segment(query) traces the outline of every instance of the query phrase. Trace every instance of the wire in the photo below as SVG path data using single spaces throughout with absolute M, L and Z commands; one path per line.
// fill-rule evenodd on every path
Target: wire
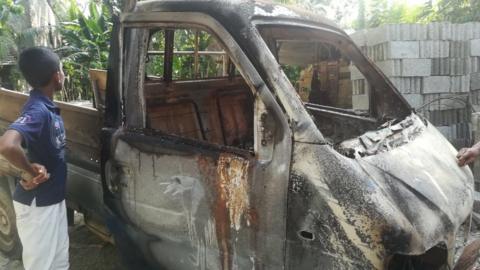
M 466 97 L 463 95 L 457 95 L 459 96 L 440 97 L 432 100 L 424 104 L 415 110 L 420 111 L 421 111 L 426 107 L 430 105 L 435 102 L 442 100 L 452 100 L 462 104 L 467 105 L 465 106 L 471 105 L 468 99 L 469 98 L 465 99 L 459 97 Z M 476 112 L 473 108 L 473 106 L 470 106 L 471 110 L 471 112 Z

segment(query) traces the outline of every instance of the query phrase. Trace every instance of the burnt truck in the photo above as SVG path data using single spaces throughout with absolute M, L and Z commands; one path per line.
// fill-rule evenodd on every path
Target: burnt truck
M 130 269 L 452 269 L 454 265 L 455 239 L 464 221 L 469 219 L 473 203 L 473 177 L 470 169 L 457 166 L 454 148 L 431 123 L 417 114 L 380 70 L 366 58 L 345 32 L 326 19 L 304 11 L 271 3 L 250 1 L 152 1 L 136 2 L 119 16 L 112 35 L 106 91 L 98 96 L 96 109 L 59 102 L 67 131 L 69 172 L 67 184 L 67 206 L 84 214 L 87 226 L 114 242 Z M 15 222 L 10 196 L 16 181 L 15 175 L 4 175 L 0 191 L 0 249 L 10 253 L 19 246 L 15 231 Z M 27 96 L 18 92 L 0 90 L 0 126 L 4 129 L 16 119 Z

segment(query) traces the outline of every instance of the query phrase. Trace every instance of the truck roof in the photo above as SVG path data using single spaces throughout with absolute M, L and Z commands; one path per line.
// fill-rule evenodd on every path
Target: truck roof
M 252 21 L 258 19 L 280 21 L 284 24 L 290 22 L 312 24 L 333 29 L 344 34 L 344 31 L 333 22 L 321 15 L 296 7 L 279 4 L 268 1 L 240 0 L 212 0 L 208 1 L 202 0 L 148 0 L 146 1 L 139 1 L 136 5 L 134 12 L 153 12 L 157 11 L 172 12 L 199 12 L 208 14 L 216 19 L 224 25 L 236 25 L 241 28 Z

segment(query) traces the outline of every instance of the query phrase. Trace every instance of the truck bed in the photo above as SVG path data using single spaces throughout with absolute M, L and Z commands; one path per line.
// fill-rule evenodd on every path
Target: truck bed
M 99 162 L 100 150 L 100 138 L 99 138 L 102 121 L 101 116 L 97 110 L 89 107 L 75 105 L 63 102 L 55 102 L 61 110 L 61 114 L 64 120 L 67 138 L 67 151 L 69 159 L 69 163 L 75 164 L 79 163 L 92 169 L 91 166 L 96 167 Z M 23 106 L 29 95 L 1 88 L 0 89 L 0 131 L 2 131 L 12 122 L 16 120 L 19 116 Z

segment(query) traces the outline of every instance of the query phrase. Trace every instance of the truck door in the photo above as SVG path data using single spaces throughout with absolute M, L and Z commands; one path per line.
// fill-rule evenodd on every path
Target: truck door
M 131 267 L 171 269 L 280 269 L 284 259 L 286 198 L 291 147 L 290 133 L 278 107 L 251 65 L 235 65 L 232 60 L 246 59 L 240 49 L 235 48 L 236 54 L 231 55 L 232 48 L 226 47 L 222 35 L 204 27 L 164 25 L 160 23 L 138 27 L 138 23 L 133 27 L 125 26 L 119 39 L 124 41 L 118 55 L 123 63 L 118 85 L 122 85 L 124 122 L 117 127 L 105 130 L 104 161 L 104 197 L 109 217 L 107 221 L 116 241 Z M 178 14 L 170 19 L 178 20 Z M 266 106 L 265 98 L 271 101 Z

